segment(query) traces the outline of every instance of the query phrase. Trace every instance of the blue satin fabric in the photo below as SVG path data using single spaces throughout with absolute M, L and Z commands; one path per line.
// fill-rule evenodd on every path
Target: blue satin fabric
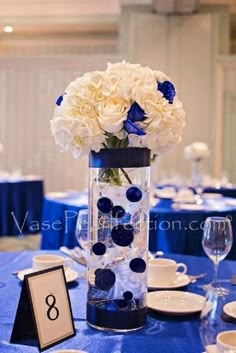
M 41 216 L 44 192 L 43 185 L 43 181 L 39 180 L 33 181 L 5 182 L 0 182 L 0 235 L 18 235 L 39 233 L 40 229 Z
M 172 353 L 201 353 L 203 349 L 200 339 L 199 332 L 199 313 L 189 316 L 166 316 L 150 310 L 146 326 L 135 332 L 131 332 L 123 334 L 118 334 L 98 331 L 89 327 L 86 322 L 86 280 L 80 279 L 67 285 L 68 286 L 76 332 L 76 336 L 46 351 L 50 352 L 62 349 L 76 349 L 85 351 L 89 353 Z M 25 252 L 0 253 L 0 291 L 1 295 L 0 318 L 0 353 L 38 353 L 38 348 L 30 346 L 11 344 L 9 342 L 21 289 L 21 285 L 17 277 L 13 276 L 11 272 L 17 270 L 31 267 L 33 255 L 44 252 L 25 251 Z M 188 273 L 193 274 L 204 272 L 208 272 L 207 276 L 196 282 L 188 285 L 187 290 L 193 292 L 204 295 L 204 291 L 200 289 L 200 285 L 209 282 L 213 274 L 211 262 L 207 259 L 188 256 L 168 255 L 166 257 L 172 258 L 179 262 L 183 262 L 187 264 L 188 268 Z M 229 278 L 235 271 L 235 263 L 231 261 L 223 261 L 220 267 L 219 274 L 220 278 Z M 83 266 L 75 265 L 75 269 L 79 272 L 84 271 Z

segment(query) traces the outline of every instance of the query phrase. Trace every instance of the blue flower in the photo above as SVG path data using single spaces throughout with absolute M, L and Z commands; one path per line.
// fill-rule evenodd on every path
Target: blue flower
M 62 101 L 63 101 L 63 95 L 62 95 L 58 97 L 56 101 L 56 105 L 60 106 Z
M 165 81 L 163 82 L 158 82 L 157 86 L 158 90 L 162 92 L 165 99 L 166 98 L 169 102 L 171 105 L 173 102 L 173 100 L 176 94 L 175 88 L 171 81 Z
M 138 103 L 134 102 L 130 108 L 127 115 L 127 119 L 133 122 L 141 121 L 145 120 L 145 114 L 144 110 L 140 107 Z
M 138 103 L 134 102 L 130 108 L 127 115 L 127 118 L 124 123 L 124 128 L 128 133 L 129 134 L 135 134 L 141 136 L 146 134 L 142 129 L 138 127 L 135 123 L 140 121 L 144 121 L 146 119 L 144 110 L 140 107 Z

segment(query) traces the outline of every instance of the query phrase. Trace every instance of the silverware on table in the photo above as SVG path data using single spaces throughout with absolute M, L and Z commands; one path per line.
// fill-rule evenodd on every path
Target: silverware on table
M 70 257 L 71 258 L 76 262 L 84 266 L 87 266 L 87 262 L 85 258 L 81 256 L 81 257 L 75 255 L 73 251 L 73 250 L 70 249 L 65 246 L 61 246 L 59 250 L 63 253 Z
M 190 279 L 191 283 L 193 283 L 197 281 L 197 280 L 202 278 L 207 274 L 205 273 L 201 273 L 197 275 L 188 275 Z

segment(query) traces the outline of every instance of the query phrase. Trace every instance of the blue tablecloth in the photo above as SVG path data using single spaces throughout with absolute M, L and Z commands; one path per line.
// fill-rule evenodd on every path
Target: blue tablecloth
M 76 336 L 46 351 L 50 352 L 61 349 L 78 349 L 83 350 L 89 353 L 162 353 L 201 353 L 203 350 L 199 335 L 199 314 L 188 316 L 164 316 L 150 310 L 146 326 L 138 331 L 122 334 L 98 331 L 89 327 L 86 322 L 86 282 L 83 278 L 77 281 L 68 285 L 70 298 L 72 305 L 72 309 L 76 330 Z M 0 318 L 0 353 L 34 353 L 38 352 L 37 348 L 24 345 L 9 344 L 9 342 L 21 288 L 19 281 L 11 272 L 17 270 L 31 267 L 32 259 L 33 255 L 40 252 L 25 251 L 20 253 L 0 253 L 0 291 L 1 295 Z M 198 281 L 188 286 L 188 291 L 204 295 L 200 285 L 209 281 L 212 274 L 212 265 L 209 259 L 186 256 L 171 255 L 167 256 L 186 263 L 188 267 L 188 273 L 194 274 L 208 271 L 209 275 Z M 231 261 L 223 261 L 220 267 L 219 275 L 223 278 L 229 278 L 235 270 L 235 263 Z M 75 268 L 80 271 L 84 269 L 77 264 Z
M 162 201 L 150 209 L 149 247 L 151 251 L 161 250 L 165 252 L 193 255 L 204 255 L 201 244 L 203 223 L 208 216 L 227 216 L 231 217 L 235 238 L 236 236 L 236 206 L 228 206 L 220 204 L 217 210 L 209 210 L 193 211 L 177 210 L 172 208 L 170 201 Z M 62 199 L 53 199 L 45 198 L 43 210 L 41 249 L 57 249 L 63 245 L 73 248 L 78 245 L 75 235 L 75 230 L 78 212 L 81 208 L 85 208 L 85 198 L 82 193 L 80 196 L 69 197 Z M 232 259 L 236 259 L 236 240 L 228 257 Z M 218 202 L 214 199 L 212 207 Z
M 172 209 L 170 201 L 162 201 L 150 210 L 150 220 L 149 243 L 150 251 L 160 250 L 165 252 L 196 255 L 200 256 L 205 255 L 201 243 L 203 232 L 203 226 L 206 218 L 212 216 L 219 216 L 228 217 L 232 220 L 231 224 L 233 229 L 234 239 L 236 239 L 236 206 L 225 206 L 220 204 L 217 210 L 206 209 L 206 210 L 195 211 Z M 236 240 L 234 240 L 232 248 L 228 257 L 230 259 L 236 259 Z M 213 202 L 217 205 L 217 199 Z
M 39 233 L 40 229 L 41 216 L 43 200 L 43 180 L 33 180 L 27 181 L 23 180 L 23 181 L 0 182 L 0 235 L 18 235 Z
M 217 188 L 213 187 L 206 187 L 204 190 L 204 192 L 209 193 L 219 193 L 226 197 L 236 198 L 236 187 L 234 186 L 230 187 L 221 187 Z

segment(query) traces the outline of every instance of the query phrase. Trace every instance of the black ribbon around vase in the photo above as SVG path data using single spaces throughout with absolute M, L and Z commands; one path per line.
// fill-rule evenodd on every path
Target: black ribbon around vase
M 135 147 L 133 148 L 113 148 L 101 149 L 99 152 L 91 151 L 89 157 L 89 167 L 92 168 L 133 168 L 146 167 L 150 166 L 151 152 L 148 148 L 141 148 Z

